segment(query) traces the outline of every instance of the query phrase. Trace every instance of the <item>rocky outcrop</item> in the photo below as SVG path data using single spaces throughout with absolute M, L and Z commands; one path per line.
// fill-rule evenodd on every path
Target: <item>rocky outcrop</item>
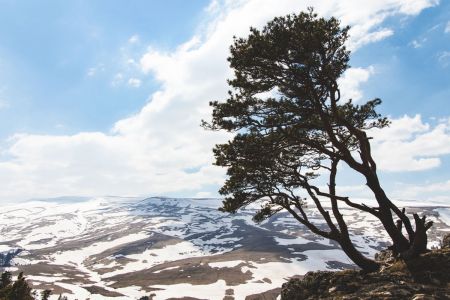
M 450 249 L 450 234 L 448 234 L 445 236 L 444 237 L 442 241 L 442 248 L 446 249 Z
M 412 260 L 406 261 L 393 259 L 387 252 L 382 254 L 377 258 L 384 259 L 383 266 L 379 272 L 365 274 L 355 270 L 348 270 L 337 272 L 320 271 L 307 273 L 303 279 L 292 279 L 283 285 L 280 298 L 285 300 L 328 299 L 412 299 L 416 300 L 423 299 L 450 299 L 450 246 L 441 249 L 432 251 Z M 446 241 L 450 241 L 450 235 L 446 237 Z

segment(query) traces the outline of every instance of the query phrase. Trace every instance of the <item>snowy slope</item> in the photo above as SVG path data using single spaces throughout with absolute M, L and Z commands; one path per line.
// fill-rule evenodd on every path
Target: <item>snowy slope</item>
M 217 210 L 221 203 L 216 199 L 183 199 L 153 198 L 143 199 L 106 197 L 73 201 L 36 201 L 2 207 L 0 215 L 0 253 L 18 253 L 8 263 L 11 270 L 23 270 L 36 289 L 52 288 L 55 294 L 63 293 L 71 299 L 134 299 L 146 295 L 154 294 L 154 299 L 166 299 L 172 297 L 193 297 L 201 299 L 223 299 L 225 295 L 229 295 L 228 299 L 243 299 L 247 296 L 278 288 L 291 276 L 300 275 L 312 270 L 348 267 L 351 263 L 335 244 L 313 235 L 286 214 L 280 214 L 259 225 L 254 224 L 251 218 L 254 211 L 249 209 L 234 215 L 224 214 Z M 387 240 L 376 219 L 347 208 L 344 213 L 354 232 L 354 239 L 370 256 L 382 248 Z M 449 231 L 448 219 L 450 209 L 441 208 L 422 208 L 436 223 L 430 235 L 436 245 L 443 231 Z M 317 224 L 324 223 L 314 210 L 310 214 Z

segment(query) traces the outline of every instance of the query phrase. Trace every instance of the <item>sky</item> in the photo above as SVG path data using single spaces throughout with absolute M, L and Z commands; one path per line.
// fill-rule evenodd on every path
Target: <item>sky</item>
M 157 1 L 24 1 L 0 0 L 0 203 L 37 198 L 64 196 L 137 196 L 218 197 L 217 191 L 225 179 L 225 170 L 213 165 L 212 147 L 232 137 L 224 132 L 207 132 L 199 126 L 202 119 L 210 119 L 209 101 L 226 99 L 228 87 L 225 80 L 233 76 L 226 60 L 233 35 L 246 37 L 250 26 L 260 28 L 273 17 L 299 12 L 312 5 L 321 17 L 338 17 L 343 24 L 352 26 L 347 46 L 352 52 L 349 70 L 341 78 L 340 85 L 344 96 L 360 103 L 378 97 L 384 101 L 378 110 L 392 120 L 391 128 L 371 132 L 374 155 L 378 162 L 382 184 L 393 199 L 450 204 L 450 2 L 434 0 L 375 0 L 371 1 L 313 0 Z M 344 167 L 338 179 L 341 192 L 357 198 L 370 197 L 362 179 Z

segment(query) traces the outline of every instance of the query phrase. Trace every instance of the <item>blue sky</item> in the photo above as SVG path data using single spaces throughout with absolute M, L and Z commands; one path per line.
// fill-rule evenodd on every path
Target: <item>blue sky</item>
M 385 26 L 389 26 L 396 31 L 393 35 L 383 40 L 361 48 L 352 55 L 351 65 L 357 67 L 372 65 L 376 68 L 375 74 L 361 86 L 365 99 L 382 98 L 383 104 L 378 108 L 382 114 L 397 118 L 407 115 L 412 116 L 420 114 L 424 122 L 431 124 L 436 124 L 438 120 L 447 118 L 450 114 L 450 58 L 448 54 L 450 50 L 450 32 L 446 32 L 450 17 L 450 2 L 442 0 L 439 5 L 426 9 L 418 15 L 412 18 L 405 18 L 391 17 L 384 22 Z M 450 159 L 449 155 L 442 155 L 440 167 L 411 172 L 382 172 L 381 178 L 384 185 L 389 190 L 401 189 L 405 184 L 412 185 L 428 184 L 432 182 L 444 182 L 450 180 Z M 361 182 L 350 176 L 344 180 L 362 184 Z M 446 198 L 443 203 L 450 204 Z M 412 199 L 423 198 L 413 196 Z
M 438 5 L 425 10 L 416 17 L 407 19 L 395 18 L 388 19 L 385 24 L 395 28 L 395 34 L 381 41 L 359 50 L 352 57 L 352 64 L 356 66 L 363 66 L 369 64 L 379 66 L 379 72 L 364 86 L 365 96 L 370 97 L 378 97 L 385 100 L 380 112 L 394 116 L 421 114 L 425 118 L 438 117 L 448 117 L 450 109 L 446 104 L 450 103 L 450 57 L 439 58 L 450 50 L 450 36 L 445 31 L 450 15 L 450 4 L 447 0 Z
M 145 104 L 152 90 L 156 88 L 157 84 L 150 76 L 142 80 L 142 88 L 133 88 L 127 85 L 111 86 L 115 74 L 125 71 L 120 59 L 129 52 L 138 55 L 146 50 L 145 45 L 152 45 L 164 49 L 170 49 L 190 38 L 201 20 L 203 9 L 209 3 L 206 1 L 135 1 L 131 4 L 120 1 L 38 1 L 0 1 L 0 35 L 1 39 L 0 48 L 0 98 L 7 103 L 8 109 L 0 109 L 0 117 L 4 123 L 0 130 L 0 136 L 4 138 L 16 132 L 55 134 L 97 130 L 107 131 L 118 119 L 136 112 Z M 128 41 L 134 34 L 139 36 L 138 45 L 129 45 Z M 98 68 L 96 76 L 87 76 L 90 68 Z M 129 76 L 139 76 L 135 70 L 129 70 Z
M 313 4 L 322 16 L 334 15 L 353 27 L 349 46 L 353 51 L 351 62 L 353 69 L 344 77 L 348 95 L 357 95 L 357 101 L 379 97 L 384 101 L 379 111 L 393 119 L 393 128 L 374 141 L 375 152 L 381 163 L 382 179 L 389 193 L 399 199 L 434 200 L 441 203 L 450 201 L 450 36 L 450 2 L 431 0 L 391 0 L 369 1 L 362 4 L 353 1 L 297 1 L 291 0 L 259 2 L 255 0 L 241 1 L 82 1 L 0 1 L 0 179 L 4 185 L 0 195 L 0 201 L 68 195 L 94 196 L 111 194 L 128 195 L 217 196 L 217 190 L 224 179 L 224 171 L 212 166 L 211 146 L 216 143 L 225 141 L 229 135 L 205 132 L 197 125 L 210 115 L 207 101 L 226 98 L 226 78 L 232 76 L 225 60 L 232 35 L 246 36 L 249 25 L 260 26 L 275 16 L 297 12 Z M 352 195 L 364 198 L 368 194 L 359 188 L 361 180 L 344 170 L 341 182 Z

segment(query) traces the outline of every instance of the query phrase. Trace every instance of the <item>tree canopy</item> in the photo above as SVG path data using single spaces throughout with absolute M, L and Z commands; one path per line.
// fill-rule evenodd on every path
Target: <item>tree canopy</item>
M 371 152 L 370 138 L 366 132 L 373 128 L 383 128 L 389 125 L 389 120 L 376 112 L 376 107 L 382 102 L 378 98 L 362 104 L 354 104 L 351 99 L 342 99 L 337 79 L 349 68 L 349 51 L 345 48 L 349 27 L 342 27 L 336 18 L 320 18 L 311 9 L 307 12 L 272 19 L 262 30 L 251 28 L 248 38 L 235 38 L 230 50 L 231 54 L 228 60 L 235 76 L 228 81 L 230 87 L 229 96 L 224 102 L 214 101 L 209 104 L 213 107 L 212 121 L 202 125 L 211 130 L 224 130 L 236 133 L 228 143 L 218 145 L 214 148 L 215 164 L 227 168 L 227 180 L 219 192 L 225 196 L 222 211 L 234 212 L 254 202 L 262 202 L 261 208 L 253 218 L 258 222 L 282 210 L 286 210 L 297 220 L 315 233 L 338 242 L 349 257 L 360 267 L 369 271 L 377 270 L 378 266 L 373 260 L 362 255 L 351 242 L 347 224 L 339 209 L 344 204 L 373 215 L 379 219 L 392 241 L 392 249 L 395 253 L 410 257 L 425 251 L 427 241 L 426 232 L 433 224 L 414 214 L 416 225 L 415 231 L 405 211 L 398 208 L 387 196 L 380 184 L 376 164 Z M 348 196 L 336 194 L 336 180 L 339 164 L 346 164 L 365 179 L 378 204 L 374 207 L 352 201 Z M 328 228 L 324 229 L 311 222 L 305 209 L 306 197 L 311 200 L 326 222 Z M 316 183 L 318 176 L 328 181 L 326 189 Z M 401 230 L 405 227 L 407 235 Z

